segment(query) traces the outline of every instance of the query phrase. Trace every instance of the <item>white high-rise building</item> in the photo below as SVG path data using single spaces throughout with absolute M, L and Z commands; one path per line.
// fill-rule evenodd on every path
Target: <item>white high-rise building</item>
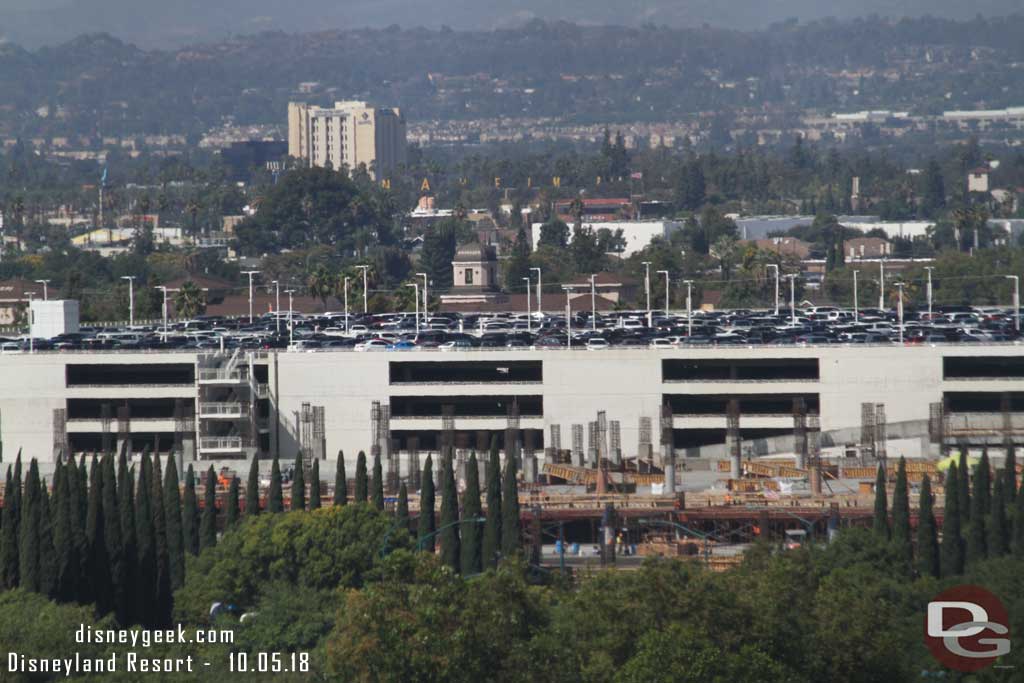
M 398 108 L 377 108 L 360 101 L 336 102 L 333 108 L 316 107 L 305 103 L 291 102 L 288 109 L 288 130 L 289 156 L 305 160 L 310 166 L 340 169 L 343 165 L 352 170 L 363 164 L 375 179 L 388 178 L 406 159 L 406 123 Z

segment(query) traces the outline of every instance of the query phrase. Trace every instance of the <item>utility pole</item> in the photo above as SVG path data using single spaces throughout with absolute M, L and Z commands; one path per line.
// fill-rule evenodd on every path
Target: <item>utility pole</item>
M 363 291 L 364 315 L 368 313 L 368 280 L 367 273 L 370 266 L 368 265 L 359 265 L 355 267 L 362 270 L 363 282 Z
M 130 326 L 134 326 L 134 281 L 137 276 L 121 276 L 120 279 L 128 281 L 129 293 L 129 322 Z
M 661 270 L 657 273 L 664 275 L 665 279 L 665 313 L 667 317 L 670 313 L 670 275 L 668 270 Z
M 652 325 L 651 294 L 650 287 L 650 268 L 651 262 L 643 262 L 645 269 L 645 286 L 647 321 L 647 327 L 651 329 Z
M 536 271 L 537 275 L 536 296 L 538 312 L 539 312 L 542 318 L 543 316 L 542 291 L 542 275 L 541 268 L 537 267 L 532 267 L 529 271 Z
M 415 332 L 417 339 L 420 331 L 420 322 L 419 299 L 419 283 L 407 283 L 406 286 L 414 288 L 415 304 Z
M 684 284 L 686 284 L 687 288 L 686 304 L 687 310 L 687 336 L 692 338 L 692 288 L 693 280 L 684 280 Z
M 427 327 L 428 315 L 428 274 L 424 273 L 417 273 L 416 275 L 423 278 L 423 304 L 422 311 L 424 327 Z
M 778 264 L 768 264 L 766 267 L 774 270 L 774 314 L 777 318 L 779 314 L 779 298 L 780 272 Z
M 253 302 L 253 276 L 259 274 L 260 271 L 245 271 L 242 273 L 248 276 L 249 300 L 248 302 L 249 306 L 249 324 L 252 325 L 254 321 Z

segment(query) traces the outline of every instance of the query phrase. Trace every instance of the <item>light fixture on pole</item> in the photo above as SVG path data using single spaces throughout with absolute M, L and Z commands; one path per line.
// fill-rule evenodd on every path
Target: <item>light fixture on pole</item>
M 540 267 L 530 267 L 530 272 L 536 271 L 537 275 L 536 295 L 537 307 L 538 312 L 543 319 L 542 289 L 542 272 Z
M 1014 281 L 1014 296 L 1013 300 L 1014 312 L 1015 330 L 1018 334 L 1020 331 L 1020 304 L 1019 281 L 1019 276 L 1015 275 L 1007 275 L 1006 278 Z
M 645 268 L 645 284 L 646 306 L 647 327 L 651 329 L 652 325 L 651 294 L 650 287 L 650 268 L 651 262 L 642 262 Z
M 591 317 L 592 323 L 591 327 L 594 332 L 597 328 L 596 323 L 597 319 L 596 306 L 596 286 L 595 275 L 591 274 L 590 278 L 591 292 L 592 313 Z
M 532 311 L 530 289 L 532 285 L 530 277 L 523 277 L 522 280 L 526 282 L 526 300 L 527 322 L 527 332 L 532 333 L 532 325 L 531 323 Z
M 128 281 L 129 293 L 129 325 L 134 327 L 134 281 L 137 276 L 121 276 L 120 279 Z
M 275 334 L 279 336 L 280 332 L 280 286 L 278 280 L 273 280 L 272 283 L 275 287 Z
M 367 274 L 370 267 L 369 265 L 359 265 L 355 267 L 362 270 L 363 282 L 363 291 L 364 315 L 368 313 L 368 279 Z
M 350 323 L 349 318 L 348 291 L 350 277 L 343 277 L 343 294 L 344 306 L 345 328 L 346 335 L 348 335 Z
M 685 280 L 683 281 L 687 288 L 686 302 L 687 314 L 687 336 L 692 337 L 692 290 L 693 280 Z
M 790 306 L 791 310 L 791 325 L 796 326 L 795 292 L 795 281 L 798 275 L 794 274 L 789 274 L 784 277 L 790 280 L 791 298 Z
M 170 289 L 165 286 L 158 286 L 154 288 L 161 290 L 163 294 L 162 313 L 163 322 L 162 335 L 162 341 L 166 342 L 168 321 L 168 293 L 180 291 L 176 289 Z
M 34 322 L 34 312 L 32 305 L 35 293 L 30 291 L 25 292 L 29 299 L 28 332 L 30 349 L 30 354 L 34 352 L 34 335 L 32 330 L 32 326 Z
M 766 268 L 774 269 L 774 314 L 777 318 L 779 314 L 779 296 L 780 274 L 779 264 L 767 264 Z
M 885 309 L 884 299 L 885 283 L 885 275 L 884 260 L 880 260 L 880 277 L 879 281 L 880 287 L 878 308 L 884 311 Z
M 931 322 L 933 318 L 933 299 L 932 276 L 933 267 L 923 267 L 927 272 L 926 294 L 927 298 L 928 320 Z
M 859 322 L 858 293 L 858 276 L 859 270 L 853 270 L 853 296 L 854 318 L 855 323 Z
M 415 332 L 417 339 L 420 331 L 420 321 L 419 298 L 419 283 L 407 283 L 406 286 L 414 288 L 415 304 Z
M 670 274 L 668 270 L 659 270 L 658 273 L 664 275 L 665 279 L 665 315 L 670 316 Z
M 43 285 L 43 299 L 44 301 L 48 300 L 48 283 L 51 281 L 48 279 L 38 279 L 34 281 Z
M 248 277 L 249 301 L 248 300 L 249 310 L 249 324 L 252 325 L 254 320 L 253 307 L 253 276 L 259 274 L 260 271 L 245 271 L 242 273 Z

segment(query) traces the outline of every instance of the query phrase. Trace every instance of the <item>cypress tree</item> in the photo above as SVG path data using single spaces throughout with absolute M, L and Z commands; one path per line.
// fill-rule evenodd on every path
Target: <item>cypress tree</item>
M 423 468 L 422 479 L 422 485 L 420 497 L 420 512 L 418 522 L 418 548 L 433 553 L 435 549 L 435 537 L 434 532 L 436 531 L 434 514 L 435 504 L 435 490 L 433 478 L 432 457 L 428 454 Z
M 993 490 L 992 509 L 990 516 L 988 546 L 990 557 L 1001 557 L 1009 551 L 1010 532 L 1006 512 L 1006 508 L 1004 488 L 1004 477 L 996 476 Z
M 248 477 L 245 502 L 245 515 L 258 515 L 260 511 L 259 484 L 259 471 L 258 458 L 254 455 L 252 459 Z
M 481 525 L 478 521 L 482 514 L 478 463 L 475 453 L 470 456 L 467 467 L 466 478 L 466 489 L 463 496 L 463 516 L 460 563 L 461 573 L 465 576 L 475 575 L 482 571 L 481 548 Z
M 930 479 L 926 473 L 922 481 L 919 499 L 919 521 L 917 531 L 917 546 L 918 550 L 917 569 L 921 576 L 939 577 L 940 567 L 936 522 L 933 510 L 934 502 L 931 490 Z
M 875 533 L 887 540 L 890 538 L 890 530 L 888 518 L 886 483 L 886 473 L 883 464 L 879 463 L 877 470 L 875 488 L 875 495 L 873 519 L 873 529 Z
M 19 571 L 20 587 L 27 591 L 40 592 L 41 586 L 40 551 L 41 542 L 40 533 L 41 514 L 40 485 L 37 460 L 33 458 L 30 462 L 25 479 L 21 503 L 21 514 L 19 534 Z
M 129 622 L 129 608 L 132 597 L 126 593 L 126 570 L 123 552 L 122 524 L 112 455 L 106 455 L 101 467 L 104 538 L 107 548 L 108 569 L 110 576 L 110 605 L 97 605 L 104 611 L 113 611 L 119 623 L 126 626 Z
M 165 523 L 167 542 L 167 546 L 172 592 L 182 587 L 184 583 L 185 565 L 185 552 L 183 532 L 183 521 L 181 497 L 179 486 L 179 480 L 173 451 L 168 457 L 165 472 L 163 484 L 164 488 L 163 499 L 165 510 Z
M 408 490 L 405 481 L 400 486 L 396 510 L 396 524 L 405 531 L 409 531 L 409 524 L 410 520 L 409 515 Z
M 355 481 L 355 502 L 359 503 L 366 502 L 368 498 L 368 487 L 367 474 L 366 457 L 364 451 L 359 451 L 357 458 Z
M 157 563 L 152 509 L 150 496 L 152 488 L 150 482 L 152 467 L 148 453 L 144 453 L 140 464 L 135 501 L 135 521 L 137 544 L 136 603 L 136 621 L 145 626 L 155 626 L 157 616 L 154 606 L 158 591 Z
M 1012 504 L 1016 501 L 1017 493 L 1016 461 L 1014 445 L 1008 445 L 1006 455 L 1003 472 L 1004 480 L 1004 497 L 1008 505 Z
M 153 461 L 151 484 L 151 498 L 150 502 L 154 529 L 156 568 L 156 589 L 153 608 L 154 626 L 162 626 L 171 624 L 173 605 L 173 573 L 168 534 L 168 524 L 164 492 L 163 472 L 158 454 Z
M 142 618 L 141 607 L 137 599 L 138 593 L 139 567 L 137 529 L 135 517 L 135 509 L 134 476 L 125 463 L 120 476 L 118 487 L 122 537 L 122 549 L 125 567 L 124 593 L 128 602 L 129 622 L 134 623 L 140 623 Z
M 520 533 L 520 514 L 518 497 L 517 466 L 515 455 L 512 451 L 507 449 L 505 469 L 502 479 L 503 488 L 502 495 L 502 540 L 501 551 L 503 557 L 510 557 L 519 551 L 521 542 Z
M 271 513 L 278 513 L 283 512 L 284 508 L 283 503 L 282 478 L 278 458 L 275 456 L 272 463 L 271 478 L 268 491 L 267 504 L 267 510 Z
M 195 474 L 191 463 L 186 472 L 182 508 L 182 534 L 184 551 L 194 556 L 198 555 L 199 549 L 199 535 L 198 504 L 195 487 Z
M 481 554 L 483 563 L 486 568 L 492 568 L 496 566 L 500 552 L 502 539 L 501 528 L 502 510 L 500 461 L 498 449 L 497 437 L 492 438 L 487 474 L 487 486 L 486 501 L 487 505 L 486 520 L 484 528 Z
M 961 530 L 960 496 L 959 469 L 954 462 L 948 469 L 945 484 L 945 505 L 942 531 L 941 552 L 941 574 L 942 578 L 961 575 L 964 568 L 964 551 Z
M 905 459 L 902 456 L 898 462 L 892 508 L 892 536 L 909 569 L 913 565 L 913 542 L 911 534 L 909 496 Z
M 43 478 L 40 489 L 40 518 L 39 533 L 40 539 L 39 556 L 40 578 L 40 592 L 52 599 L 57 599 L 57 564 L 56 551 L 54 546 L 53 529 L 51 513 L 51 500 L 48 494 L 47 482 Z
M 217 515 L 216 500 L 216 494 L 217 478 L 212 465 L 207 469 L 204 496 L 204 505 L 200 533 L 200 550 L 214 547 L 217 542 L 217 536 L 216 519 Z
M 18 586 L 18 569 L 19 565 L 17 529 L 20 522 L 17 517 L 17 513 L 12 472 L 10 465 L 7 469 L 5 484 L 5 497 L 2 515 L 2 526 L 0 526 L 0 589 L 12 589 Z
M 986 521 L 986 516 L 983 507 L 985 503 L 985 496 L 976 488 L 971 498 L 973 509 L 968 527 L 967 544 L 965 563 L 966 567 L 972 567 L 975 563 L 985 559 L 988 555 Z M 980 467 L 975 469 L 975 482 L 977 486 Z
M 1024 491 L 1018 490 L 1016 498 L 1014 502 L 1013 528 L 1012 551 L 1017 558 L 1024 557 Z
M 291 484 L 291 496 L 290 507 L 291 511 L 300 510 L 304 511 L 306 507 L 306 492 L 303 458 L 303 454 L 300 450 L 296 456 L 294 467 L 294 472 Z
M 987 449 L 985 449 L 975 470 L 972 495 L 979 500 L 972 510 L 972 518 L 975 511 L 979 511 L 984 515 L 991 514 L 992 490 L 991 486 L 992 479 L 989 459 Z
M 374 461 L 372 473 L 371 492 L 371 501 L 374 507 L 379 510 L 384 510 L 384 504 L 383 475 L 380 454 L 376 453 L 374 456 Z
M 72 466 L 60 468 L 56 473 L 54 481 L 54 497 L 56 504 L 56 514 L 54 518 L 53 531 L 56 560 L 56 600 L 63 602 L 73 601 L 76 596 L 78 572 L 80 568 L 77 556 L 77 544 L 73 534 L 70 510 L 69 475 L 76 469 Z
M 233 476 L 229 487 L 226 511 L 225 529 L 233 528 L 238 522 L 240 516 L 239 503 L 240 493 L 239 488 L 239 477 Z
M 333 500 L 333 505 L 338 506 L 346 505 L 348 494 L 344 455 L 343 451 L 339 450 L 336 468 L 335 485 Z
M 970 520 L 972 508 L 970 489 L 970 472 L 966 448 L 961 448 L 958 469 L 958 501 L 960 514 L 963 522 L 965 523 Z
M 68 498 L 67 502 L 68 512 L 71 528 L 70 532 L 74 544 L 71 570 L 73 578 L 73 585 L 68 589 L 74 592 L 66 599 L 82 601 L 82 588 L 81 583 L 88 574 L 89 563 L 90 559 L 88 543 L 85 531 L 88 503 L 87 491 L 82 480 L 81 469 L 71 460 L 63 470 L 67 485 Z
M 102 470 L 97 457 L 94 453 L 90 468 L 89 483 L 88 513 L 86 523 L 86 535 L 89 545 L 89 574 L 82 583 L 88 597 L 86 601 L 96 603 L 98 615 L 108 613 L 113 602 L 108 559 L 103 504 Z
M 76 480 L 77 482 L 77 495 L 76 495 L 78 506 L 77 517 L 84 539 L 85 537 L 88 515 L 88 494 L 89 488 L 85 454 L 80 457 Z
M 457 490 L 455 485 L 451 450 L 442 456 L 442 496 L 439 525 L 439 532 L 441 547 L 441 561 L 458 574 L 460 567 L 460 546 Z
M 319 460 L 314 458 L 311 469 L 310 493 L 309 498 L 309 510 L 313 511 L 321 508 L 321 482 L 319 468 Z

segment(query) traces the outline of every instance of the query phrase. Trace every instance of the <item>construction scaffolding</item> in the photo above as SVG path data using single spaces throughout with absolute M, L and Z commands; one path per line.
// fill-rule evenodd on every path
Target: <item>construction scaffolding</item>
M 572 464 L 578 466 L 584 466 L 584 451 L 583 426 L 580 424 L 572 424 Z
M 616 419 L 609 422 L 610 455 L 612 462 L 617 466 L 622 463 L 621 430 L 620 422 Z
M 550 442 L 549 447 L 554 449 L 556 453 L 562 449 L 561 438 L 561 425 L 557 424 L 552 424 L 550 427 Z
M 740 416 L 739 403 L 738 399 L 733 398 L 728 400 L 727 407 L 727 417 L 726 440 L 727 450 L 730 460 L 730 478 L 735 480 L 740 478 L 741 474 L 741 443 L 739 421 Z
M 885 405 L 879 402 L 875 407 L 875 423 L 876 445 L 876 458 L 885 466 L 887 466 L 887 448 L 886 444 L 887 438 L 887 423 Z
M 808 446 L 807 439 L 807 408 L 805 399 L 802 397 L 793 398 L 792 409 L 794 424 L 794 443 L 795 465 L 796 469 L 805 469 L 807 466 Z
M 869 460 L 874 461 L 876 454 L 876 444 L 877 436 L 875 426 L 876 415 L 875 404 L 871 403 L 861 403 L 861 424 L 860 451 L 860 464 L 863 466 L 867 465 Z

